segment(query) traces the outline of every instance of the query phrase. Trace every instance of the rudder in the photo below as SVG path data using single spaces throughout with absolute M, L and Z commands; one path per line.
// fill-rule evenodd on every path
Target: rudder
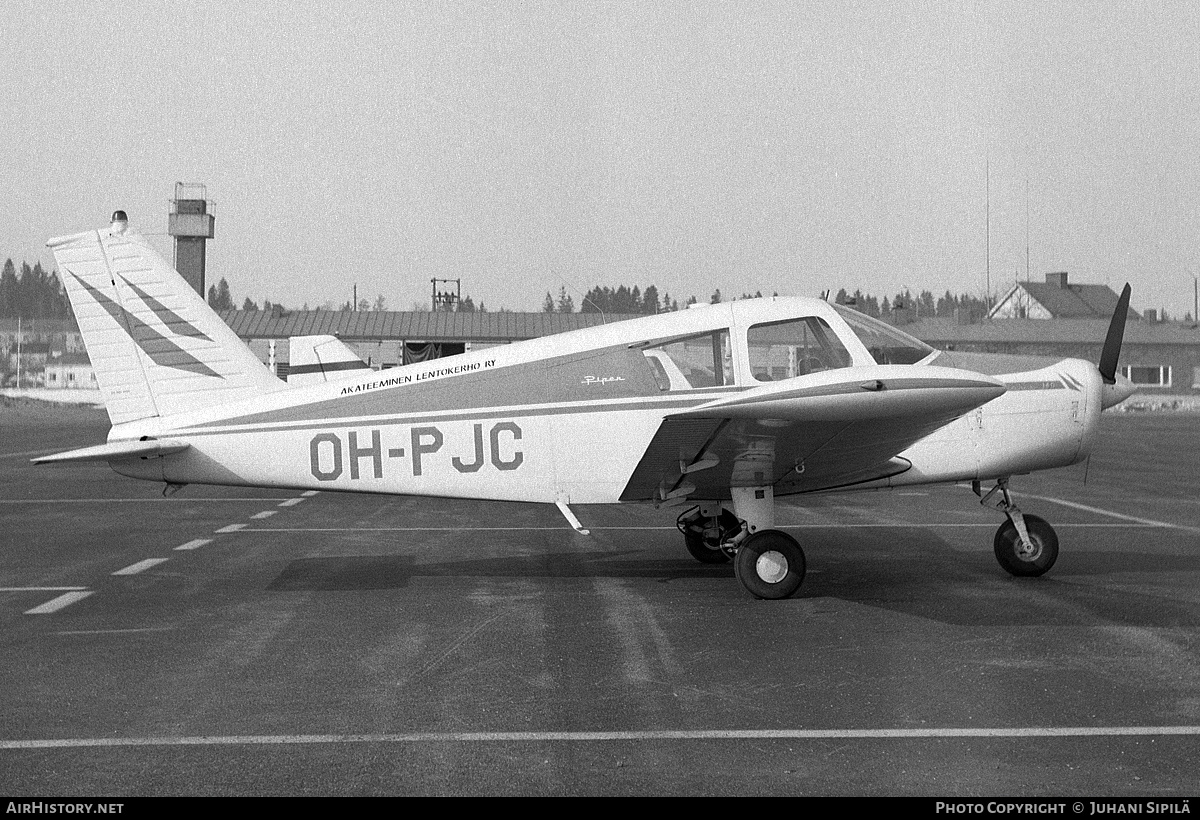
M 51 239 L 47 244 L 52 249 L 113 425 L 143 419 L 201 409 L 285 388 L 187 283 L 140 235 L 126 232 L 124 221 L 115 218 L 111 228 Z

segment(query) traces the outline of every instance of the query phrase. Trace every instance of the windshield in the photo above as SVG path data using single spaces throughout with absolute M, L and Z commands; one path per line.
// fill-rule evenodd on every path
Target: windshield
M 868 316 L 844 305 L 830 304 L 847 323 L 869 352 L 877 364 L 912 364 L 920 361 L 934 352 L 934 348 L 882 321 Z

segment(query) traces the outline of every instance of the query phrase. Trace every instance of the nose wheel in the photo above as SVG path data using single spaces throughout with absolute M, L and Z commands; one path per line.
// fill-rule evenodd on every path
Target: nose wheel
M 993 506 L 1006 514 L 1007 520 L 999 527 L 994 538 L 994 553 L 1000 566 L 1016 577 L 1036 577 L 1044 574 L 1053 566 L 1058 556 L 1059 547 L 1056 532 L 1045 520 L 1037 516 L 1025 514 L 1013 502 L 1008 489 L 1008 478 L 997 480 L 996 486 L 986 494 L 982 494 L 979 481 L 973 482 L 973 489 L 981 498 L 981 504 Z
M 994 540 L 994 552 L 999 564 L 1012 575 L 1020 577 L 1034 577 L 1042 575 L 1053 566 L 1058 556 L 1058 540 L 1055 531 L 1044 519 L 1027 513 L 1023 517 L 1028 539 L 1024 544 L 1012 520 L 1006 520 L 997 530 Z

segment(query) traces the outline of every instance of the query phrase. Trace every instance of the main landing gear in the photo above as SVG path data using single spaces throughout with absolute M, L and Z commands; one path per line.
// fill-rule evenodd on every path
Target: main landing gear
M 972 482 L 972 489 L 981 499 L 981 504 L 993 506 L 1006 514 L 1007 520 L 999 527 L 994 538 L 994 553 L 1001 567 L 1014 576 L 1023 577 L 1034 577 L 1042 575 L 1053 566 L 1058 556 L 1058 540 L 1054 529 L 1044 520 L 1039 517 L 1022 513 L 1012 500 L 1008 488 L 1008 478 L 997 479 L 997 485 L 983 495 L 979 481 Z
M 710 564 L 733 562 L 736 577 L 753 596 L 765 599 L 783 599 L 792 596 L 803 582 L 806 571 L 805 555 L 798 542 L 786 533 L 773 529 L 774 505 L 771 487 L 763 488 L 733 488 L 732 511 L 716 502 L 693 507 L 678 517 L 677 526 L 683 534 L 688 552 L 700 562 Z

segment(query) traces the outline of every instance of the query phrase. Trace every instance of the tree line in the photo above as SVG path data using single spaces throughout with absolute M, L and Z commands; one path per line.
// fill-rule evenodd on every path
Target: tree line
M 0 274 L 0 318 L 39 318 L 72 320 L 73 316 L 61 281 L 54 271 L 46 272 L 38 262 L 31 266 L 23 261 L 18 271 L 11 258 L 6 260 Z
M 56 272 L 45 270 L 39 262 L 31 265 L 22 261 L 19 270 L 10 257 L 0 272 L 0 318 L 24 317 L 74 320 L 65 290 Z M 618 286 L 596 285 L 582 296 L 578 304 L 563 285 L 556 299 L 547 291 L 541 310 L 548 313 L 588 313 L 648 315 L 679 310 L 681 306 L 677 300 L 651 283 L 645 287 L 623 284 Z M 977 317 L 985 315 L 989 306 L 983 298 L 965 293 L 957 295 L 948 290 L 939 298 L 927 289 L 914 296 L 909 289 L 881 299 L 858 288 L 851 292 L 842 287 L 833 300 L 878 318 L 892 318 L 898 310 L 906 310 L 913 319 L 931 316 L 949 318 L 964 310 Z M 222 278 L 208 289 L 207 301 L 216 311 L 231 310 L 237 306 L 227 280 Z M 385 297 L 381 293 L 373 301 L 363 298 L 355 305 L 349 300 L 336 305 L 332 302 L 322 303 L 318 309 L 334 311 L 382 311 L 388 309 Z M 467 296 L 443 308 L 462 312 L 487 312 L 486 306 Z M 285 309 L 282 304 L 265 299 L 260 304 L 247 296 L 239 308 L 247 311 Z M 726 301 L 718 288 L 709 298 L 710 304 Z M 432 310 L 425 303 L 414 302 L 410 310 Z M 695 296 L 689 296 L 683 303 L 684 308 L 699 301 Z M 741 294 L 742 299 L 762 296 L 761 292 Z M 305 303 L 299 310 L 310 310 Z
M 899 310 L 907 310 L 914 319 L 925 317 L 952 318 L 963 310 L 977 317 L 985 316 L 990 307 L 988 301 L 983 298 L 968 294 L 955 295 L 948 289 L 943 296 L 935 298 L 931 291 L 924 290 L 914 297 L 909 288 L 889 299 L 886 295 L 881 301 L 875 296 L 857 289 L 851 294 L 843 287 L 836 295 L 834 301 L 839 304 L 847 305 L 876 318 L 890 318 Z

